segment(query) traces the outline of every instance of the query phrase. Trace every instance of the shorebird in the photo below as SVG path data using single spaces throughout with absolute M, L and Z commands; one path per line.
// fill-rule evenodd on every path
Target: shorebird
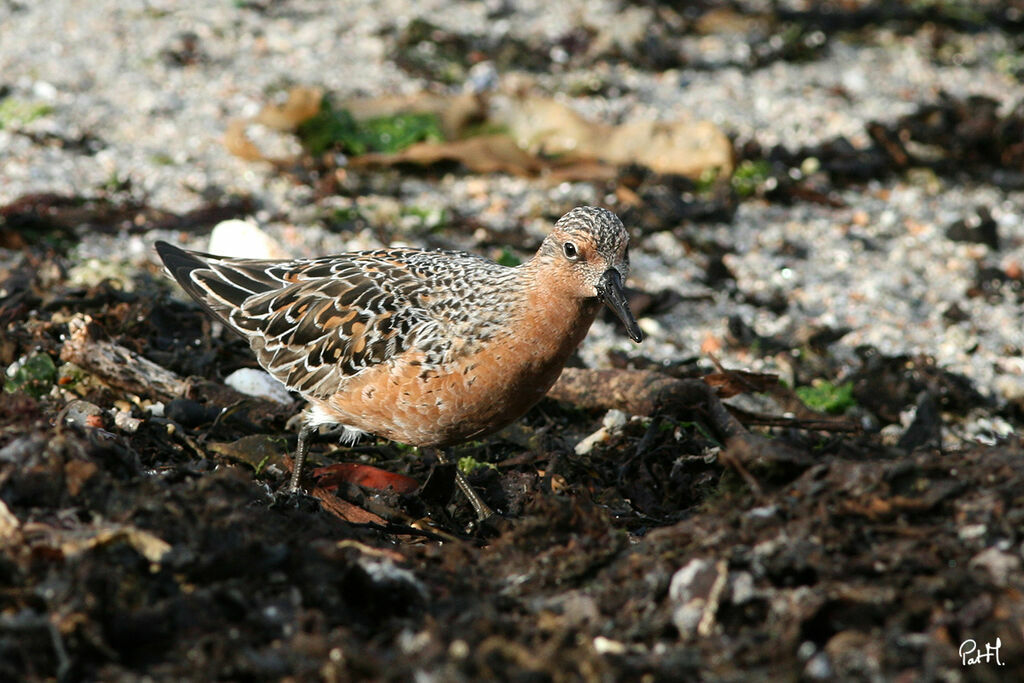
M 531 260 L 511 268 L 472 254 L 458 251 L 394 248 L 290 260 L 255 260 L 223 257 L 180 249 L 161 241 L 154 245 L 169 274 L 211 315 L 247 339 L 262 367 L 309 403 L 298 439 L 289 489 L 298 490 L 311 432 L 323 424 L 344 425 L 343 440 L 354 442 L 361 434 L 369 433 L 414 446 L 440 449 L 490 434 L 519 418 L 553 386 L 569 357 L 586 335 L 603 301 L 618 317 L 634 342 L 644 338 L 622 290 L 628 274 L 628 234 L 615 213 L 596 207 L 577 207 L 558 220 Z M 482 519 L 491 512 L 458 471 L 455 479 Z

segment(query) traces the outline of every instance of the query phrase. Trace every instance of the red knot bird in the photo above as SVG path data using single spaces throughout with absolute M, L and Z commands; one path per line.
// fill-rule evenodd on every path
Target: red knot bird
M 616 315 L 637 343 L 643 336 L 624 295 L 623 282 L 628 274 L 628 234 L 618 217 L 606 209 L 579 206 L 559 219 L 532 259 L 515 268 L 460 251 L 394 248 L 294 260 L 259 260 L 230 258 L 183 250 L 161 241 L 155 245 L 168 273 L 210 314 L 247 339 L 262 367 L 310 403 L 298 440 L 290 488 L 297 491 L 311 432 L 322 424 L 343 424 L 345 441 L 369 433 L 414 446 L 440 449 L 490 434 L 519 418 L 552 388 L 568 358 L 586 335 L 603 301 Z M 482 519 L 490 512 L 458 472 L 455 479 Z

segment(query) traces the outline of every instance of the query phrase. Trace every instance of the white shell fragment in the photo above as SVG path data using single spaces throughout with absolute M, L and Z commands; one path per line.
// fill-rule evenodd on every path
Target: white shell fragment
M 214 254 L 239 258 L 270 259 L 286 258 L 288 255 L 275 239 L 264 232 L 257 226 L 247 221 L 236 219 L 219 222 L 211 233 L 208 251 Z
M 292 399 L 289 393 L 280 382 L 264 371 L 251 368 L 242 368 L 230 374 L 225 380 L 225 384 L 240 393 L 273 401 L 285 405 L 290 404 Z

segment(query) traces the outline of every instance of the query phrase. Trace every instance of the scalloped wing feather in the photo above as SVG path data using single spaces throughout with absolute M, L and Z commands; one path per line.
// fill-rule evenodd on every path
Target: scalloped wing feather
M 293 261 L 267 261 L 223 258 L 162 245 L 159 250 L 173 277 L 194 297 L 228 326 L 248 339 L 263 367 L 290 388 L 308 396 L 325 398 L 337 392 L 344 382 L 369 367 L 387 362 L 412 347 L 423 351 L 432 364 L 443 359 L 450 343 L 441 333 L 441 322 L 422 304 L 432 288 L 423 286 L 430 273 L 419 271 L 407 261 L 423 252 L 395 250 Z

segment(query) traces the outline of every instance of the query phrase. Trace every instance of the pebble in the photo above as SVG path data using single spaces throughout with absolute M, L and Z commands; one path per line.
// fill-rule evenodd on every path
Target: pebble
M 263 398 L 284 405 L 290 405 L 293 401 L 292 397 L 283 384 L 264 371 L 252 368 L 241 368 L 227 376 L 224 381 L 226 385 L 245 395 Z
M 230 257 L 260 259 L 280 259 L 287 258 L 288 254 L 278 242 L 252 222 L 236 219 L 219 222 L 211 233 L 208 251 L 213 254 Z
M 602 636 L 598 636 L 593 639 L 593 644 L 595 652 L 602 655 L 608 654 L 617 655 L 622 655 L 627 652 L 627 648 L 625 644 L 620 641 L 615 640 Z
M 983 551 L 971 559 L 969 563 L 970 567 L 980 567 L 986 569 L 996 586 L 1005 587 L 1009 586 L 1009 578 L 1011 574 L 1018 575 L 1022 562 L 1019 556 L 992 547 Z
M 85 400 L 75 399 L 70 402 L 64 409 L 63 419 L 65 424 L 81 428 L 102 428 L 104 423 L 102 409 L 98 406 Z
M 696 635 L 706 636 L 710 634 L 715 622 L 715 616 L 727 584 L 728 572 L 728 563 L 723 560 L 716 561 L 700 558 L 694 558 L 676 572 L 671 579 L 669 590 L 669 600 L 673 606 L 672 621 L 682 637 L 687 638 Z
M 131 433 L 135 433 L 144 421 L 140 419 L 133 417 L 130 412 L 122 411 L 116 411 L 114 414 L 114 423 L 117 428 L 125 432 Z
M 357 563 L 363 570 L 370 581 L 378 590 L 394 592 L 409 598 L 415 597 L 425 604 L 428 600 L 430 593 L 427 587 L 414 572 L 406 568 L 398 566 L 388 558 L 377 558 L 360 555 Z
M 615 409 L 610 409 L 602 419 L 602 427 L 580 441 L 575 447 L 575 451 L 577 455 L 585 455 L 589 453 L 599 444 L 607 441 L 612 434 L 622 429 L 628 423 L 628 416 L 623 411 Z

